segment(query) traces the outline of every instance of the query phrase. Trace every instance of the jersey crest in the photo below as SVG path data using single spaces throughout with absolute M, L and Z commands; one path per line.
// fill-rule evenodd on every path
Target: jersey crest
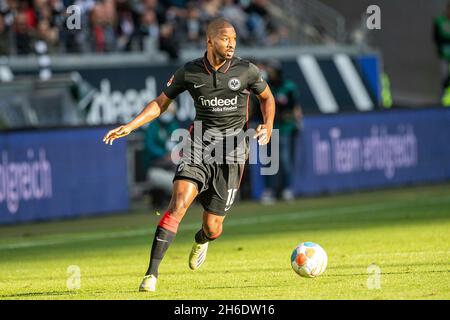
M 228 86 L 231 90 L 236 91 L 240 89 L 241 85 L 241 83 L 239 79 L 237 78 L 231 78 L 228 83 Z

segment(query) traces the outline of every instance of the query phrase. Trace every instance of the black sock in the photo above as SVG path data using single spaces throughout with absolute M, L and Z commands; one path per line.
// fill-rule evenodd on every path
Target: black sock
M 152 246 L 149 267 L 146 273 L 146 275 L 152 274 L 156 277 L 158 277 L 158 269 L 161 262 L 168 248 L 172 242 L 176 235 L 177 234 L 173 232 L 158 226 L 156 230 L 155 235 Z
M 203 244 L 207 242 L 215 240 L 215 238 L 209 238 L 205 233 L 202 227 L 195 235 L 195 239 L 196 243 L 201 244 Z

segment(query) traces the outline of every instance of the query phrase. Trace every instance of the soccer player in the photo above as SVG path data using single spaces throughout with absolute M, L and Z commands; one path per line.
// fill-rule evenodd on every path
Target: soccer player
M 206 34 L 207 51 L 202 57 L 187 63 L 175 72 L 160 95 L 149 103 L 140 114 L 127 124 L 109 131 L 102 140 L 107 144 L 111 144 L 115 139 L 126 136 L 139 127 L 161 115 L 168 107 L 172 100 L 187 89 L 194 100 L 196 111 L 196 122 L 201 121 L 202 130 L 215 129 L 224 132 L 228 129 L 246 130 L 248 99 L 251 91 L 260 99 L 263 123 L 258 125 L 253 136 L 261 146 L 267 144 L 271 137 L 275 112 L 275 101 L 270 89 L 256 66 L 248 61 L 234 56 L 236 44 L 236 31 L 229 22 L 221 18 L 216 18 L 208 24 Z M 244 163 L 192 162 L 183 154 L 181 163 L 177 167 L 174 179 L 172 197 L 167 210 L 162 217 L 156 230 L 152 246 L 149 267 L 139 288 L 140 291 L 155 291 L 159 266 L 166 252 L 176 235 L 179 224 L 189 207 L 197 196 L 204 209 L 202 226 L 195 236 L 195 240 L 189 258 L 189 267 L 194 270 L 199 268 L 205 260 L 209 242 L 218 238 L 222 232 L 222 225 L 226 214 L 233 202 L 243 174 Z M 193 145 L 200 144 L 205 147 L 205 142 L 192 137 L 189 142 Z

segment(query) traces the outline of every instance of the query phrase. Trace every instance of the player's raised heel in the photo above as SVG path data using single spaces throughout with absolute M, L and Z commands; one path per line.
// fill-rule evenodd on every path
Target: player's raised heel
M 157 278 L 153 275 L 149 275 L 145 276 L 140 285 L 139 290 L 141 292 L 153 292 L 156 290 L 156 286 Z
M 193 270 L 195 270 L 199 268 L 204 262 L 205 261 L 208 247 L 208 242 L 204 244 L 199 244 L 195 242 L 194 242 L 189 258 L 189 267 Z

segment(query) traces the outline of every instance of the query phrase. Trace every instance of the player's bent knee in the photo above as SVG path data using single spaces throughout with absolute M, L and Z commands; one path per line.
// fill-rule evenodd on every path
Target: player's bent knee
M 223 230 L 222 223 L 217 223 L 213 224 L 209 223 L 203 226 L 206 236 L 211 240 L 216 239 L 221 235 Z
M 175 198 L 175 200 L 170 203 L 168 210 L 171 214 L 179 219 L 181 219 L 184 215 L 186 212 L 188 208 L 188 204 L 186 200 L 180 197 L 181 198 Z

